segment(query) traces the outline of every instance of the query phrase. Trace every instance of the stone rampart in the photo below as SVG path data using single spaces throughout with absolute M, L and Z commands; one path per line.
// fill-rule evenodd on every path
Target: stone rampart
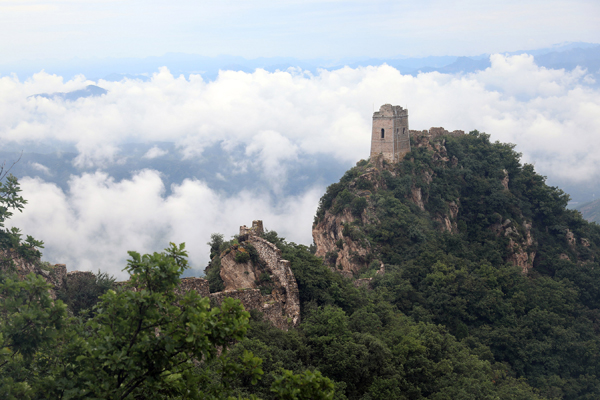
M 258 236 L 262 235 L 264 232 L 263 224 L 262 220 L 255 220 L 252 222 L 252 226 L 253 227 L 249 228 L 243 224 L 240 228 L 240 237 L 253 235 Z
M 217 306 L 221 304 L 225 297 L 241 300 L 240 301 L 246 310 L 256 309 L 262 312 L 264 299 L 261 294 L 259 289 L 237 289 L 235 290 L 228 290 L 220 292 L 209 294 L 210 299 Z
M 451 132 L 446 130 L 442 127 L 431 127 L 429 131 L 427 130 L 417 131 L 419 130 L 410 130 L 410 135 L 414 138 L 424 136 L 428 136 L 431 140 L 441 136 L 449 136 L 456 137 L 466 134 L 461 130 L 455 130 Z
M 207 280 L 203 278 L 193 277 L 189 277 L 187 278 L 183 278 L 180 280 L 180 284 L 177 290 L 178 294 L 182 294 L 189 291 L 194 291 L 203 297 L 209 296 L 210 292 L 209 288 L 209 284 Z
M 281 258 L 281 252 L 275 245 L 260 237 L 264 232 L 262 221 L 253 221 L 252 228 L 241 227 L 239 232 L 245 236 L 237 250 L 228 252 L 221 260 L 221 276 L 225 284 L 225 291 L 210 294 L 209 284 L 206 279 L 197 277 L 182 278 L 176 291 L 179 295 L 193 290 L 203 297 L 209 297 L 214 304 L 220 305 L 225 297 L 229 297 L 240 300 L 246 310 L 256 309 L 277 327 L 286 330 L 300 323 L 299 293 L 296 281 L 290 266 L 290 262 Z M 45 280 L 54 286 L 50 291 L 52 297 L 56 298 L 56 290 L 79 280 L 88 280 L 96 276 L 90 271 L 72 271 L 67 273 L 65 264 L 48 265 L 39 262 L 28 262 L 9 251 L 0 251 L 0 261 L 5 260 L 3 264 L 8 268 L 14 268 L 21 279 L 31 272 L 43 276 Z M 260 269 L 251 262 L 235 262 L 236 251 L 249 251 L 242 248 L 251 244 L 256 250 L 261 261 Z M 269 274 L 270 283 L 272 287 L 270 294 L 262 294 L 257 285 L 259 274 Z M 125 287 L 127 282 L 115 282 L 116 286 Z
M 271 295 L 272 299 L 281 304 L 283 312 L 281 317 L 286 319 L 290 318 L 292 327 L 299 324 L 300 313 L 299 296 L 298 286 L 290 266 L 290 262 L 281 258 L 281 252 L 275 245 L 260 237 L 256 236 L 250 236 L 248 242 L 253 245 L 261 259 L 265 262 L 273 280 L 275 281 L 276 285 Z

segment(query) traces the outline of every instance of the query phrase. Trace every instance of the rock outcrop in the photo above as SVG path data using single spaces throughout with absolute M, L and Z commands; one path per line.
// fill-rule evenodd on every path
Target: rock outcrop
M 315 254 L 321 257 L 335 270 L 346 276 L 356 276 L 366 268 L 370 260 L 375 259 L 377 250 L 372 248 L 366 239 L 360 241 L 360 234 L 355 234 L 354 229 L 362 230 L 362 226 L 378 223 L 371 195 L 381 189 L 386 189 L 386 181 L 383 176 L 394 177 L 402 170 L 378 157 L 373 157 L 368 161 L 363 161 L 356 165 L 363 167 L 354 173 L 354 177 L 346 187 L 354 196 L 363 197 L 367 200 L 367 205 L 359 216 L 347 207 L 342 209 L 335 203 L 340 201 L 337 196 L 331 206 L 318 216 L 313 227 L 313 239 L 317 249 Z M 427 149 L 436 168 L 428 167 L 407 170 L 405 194 L 407 200 L 413 204 L 423 213 L 428 213 L 430 218 L 436 222 L 437 229 L 453 234 L 459 233 L 459 222 L 461 210 L 461 197 L 440 204 L 438 199 L 433 211 L 429 204 L 430 191 L 429 186 L 433 181 L 437 168 L 459 168 L 459 160 L 454 156 L 449 156 L 446 144 L 448 137 L 461 137 L 465 132 L 457 130 L 450 132 L 442 128 L 432 128 L 427 131 L 410 131 L 413 149 L 422 148 Z M 536 242 L 532 235 L 532 222 L 521 217 L 518 224 L 509 220 L 504 220 L 499 216 L 501 221 L 488 227 L 498 236 L 506 238 L 507 246 L 505 261 L 519 266 L 525 274 L 533 267 L 536 254 Z M 510 197 L 510 182 L 508 170 L 504 169 L 500 171 L 499 183 Z M 371 191 L 359 191 L 356 184 L 361 181 L 370 183 Z M 571 232 L 567 232 L 566 239 L 572 249 L 576 246 L 576 238 Z M 585 247 L 583 238 L 580 243 Z M 463 222 L 462 229 L 466 229 Z
M 315 255 L 319 257 L 323 257 L 325 262 L 329 264 L 332 268 L 347 277 L 351 277 L 366 266 L 366 257 L 370 250 L 370 246 L 366 240 L 356 240 L 356 227 L 352 224 L 358 220 L 366 219 L 366 213 L 361 214 L 361 217 L 355 217 L 349 209 L 344 209 L 340 214 L 336 215 L 326 210 L 324 218 L 313 226 L 312 235 L 317 249 Z
M 507 247 L 508 255 L 506 261 L 520 267 L 525 275 L 533 266 L 534 260 L 537 253 L 534 246 L 535 242 L 531 234 L 532 222 L 524 220 L 520 227 L 509 219 L 503 220 L 500 216 L 498 221 L 489 228 L 498 236 L 503 236 L 509 239 Z
M 56 300 L 56 292 L 64 286 L 66 281 L 67 276 L 66 265 L 62 264 L 51 264 L 43 262 L 39 260 L 27 260 L 19 255 L 14 250 L 0 250 L 0 269 L 7 271 L 14 271 L 20 279 L 24 279 L 28 274 L 33 273 L 41 276 L 53 286 L 49 291 L 51 297 Z
M 446 231 L 450 233 L 458 233 L 457 223 L 458 215 L 459 211 L 460 199 L 455 200 L 447 203 L 449 212 L 448 214 L 442 214 L 433 218 L 440 223 L 440 228 L 442 231 Z
M 259 273 L 255 269 L 253 265 L 253 261 L 249 259 L 245 262 L 236 262 L 235 257 L 238 252 L 247 252 L 246 248 L 240 246 L 221 257 L 221 265 L 220 274 L 225 286 L 225 290 L 234 290 L 238 288 L 244 288 L 257 289 L 256 281 L 259 279 Z
M 240 227 L 240 233 L 237 243 L 220 255 L 220 276 L 225 286 L 225 291 L 210 294 L 211 298 L 231 297 L 235 292 L 235 297 L 240 299 L 247 309 L 257 309 L 278 328 L 286 330 L 291 327 L 299 325 L 300 319 L 300 311 L 298 287 L 289 262 L 281 258 L 281 251 L 273 244 L 261 237 L 263 232 L 262 221 L 253 221 L 252 229 L 245 226 Z

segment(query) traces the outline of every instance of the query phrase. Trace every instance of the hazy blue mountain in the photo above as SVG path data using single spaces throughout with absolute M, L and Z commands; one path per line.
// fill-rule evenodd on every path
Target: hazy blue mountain
M 293 57 L 264 57 L 249 59 L 237 56 L 222 55 L 214 57 L 208 57 L 194 54 L 168 53 L 164 55 L 141 58 L 112 58 L 57 60 L 28 60 L 0 66 L 0 76 L 14 73 L 22 80 L 44 69 L 47 73 L 61 75 L 66 79 L 71 79 L 80 73 L 93 80 L 104 79 L 113 81 L 125 78 L 146 80 L 161 67 L 166 66 L 174 76 L 196 74 L 201 74 L 206 81 L 215 80 L 220 70 L 230 70 L 250 72 L 260 68 L 271 72 L 296 67 L 315 73 L 320 69 L 334 70 L 347 66 L 351 67 L 372 66 L 387 64 L 406 74 L 435 71 L 450 73 L 467 73 L 487 68 L 489 64 L 489 54 L 482 54 L 468 57 L 452 56 L 405 57 L 401 56 L 385 58 L 353 57 L 338 59 L 329 59 L 321 58 L 301 60 Z M 564 68 L 571 69 L 579 65 L 593 72 L 599 71 L 599 44 L 578 42 L 558 44 L 548 48 L 508 52 L 509 55 L 527 53 L 535 56 L 537 64 L 550 68 Z
M 508 54 L 513 55 L 525 53 L 530 54 L 536 56 L 555 52 L 559 53 L 564 52 L 575 49 L 585 49 L 595 47 L 599 45 L 597 43 L 579 42 L 565 42 L 563 43 L 559 43 L 547 48 L 543 48 L 530 50 L 520 50 L 507 53 Z
M 65 92 L 59 92 L 47 94 L 48 93 L 36 94 L 28 97 L 41 97 L 51 99 L 62 99 L 68 101 L 74 101 L 80 98 L 100 96 L 108 93 L 108 91 L 98 86 L 94 85 L 89 85 L 82 89 L 73 91 L 64 93 Z
M 600 223 L 600 199 L 599 199 L 577 206 L 576 209 L 580 211 L 583 217 L 590 222 Z
M 547 68 L 558 69 L 565 69 L 570 70 L 578 66 L 581 66 L 587 68 L 589 72 L 594 73 L 600 71 L 600 44 L 593 47 L 583 48 L 575 48 L 560 52 L 553 52 L 536 56 L 535 57 L 536 63 Z

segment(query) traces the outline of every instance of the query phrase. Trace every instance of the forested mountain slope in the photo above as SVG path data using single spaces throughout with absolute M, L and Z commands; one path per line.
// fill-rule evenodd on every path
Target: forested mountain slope
M 336 184 L 330 186 L 322 200 L 313 226 L 319 254 L 323 254 L 333 269 L 363 277 L 374 277 L 371 284 L 375 292 L 404 314 L 418 321 L 443 325 L 456 338 L 478 353 L 482 359 L 502 363 L 511 371 L 550 398 L 600 398 L 599 364 L 600 326 L 600 269 L 598 265 L 600 227 L 584 221 L 578 211 L 566 209 L 568 196 L 559 189 L 547 186 L 531 165 L 521 165 L 512 145 L 489 142 L 489 135 L 472 132 L 458 137 L 413 137 L 413 151 L 398 165 L 376 165 L 379 160 L 361 161 Z M 385 275 L 378 274 L 382 262 L 385 266 Z
M 141 256 L 133 251 L 126 270 L 132 274 L 129 283 L 112 287 L 93 282 L 95 299 L 86 298 L 85 304 L 98 304 L 89 310 L 73 308 L 80 293 L 60 292 L 57 300 L 51 302 L 44 281 L 30 276 L 21 282 L 0 270 L 0 393 L 9 398 L 144 398 L 161 399 L 251 397 L 270 399 L 590 399 L 600 398 L 600 278 L 598 264 L 600 228 L 583 220 L 578 211 L 565 209 L 569 197 L 557 188 L 549 187 L 530 165 L 521 165 L 512 145 L 490 142 L 487 134 L 472 132 L 466 136 L 414 136 L 411 151 L 400 164 L 385 164 L 381 159 L 362 161 L 326 190 L 313 223 L 315 245 L 310 247 L 287 242 L 272 231 L 261 235 L 280 249 L 297 282 L 302 323 L 286 332 L 276 328 L 258 311 L 245 312 L 235 300 L 218 307 L 194 293 L 179 293 L 179 276 L 186 266 L 184 245 L 172 246 L 164 252 Z M 42 243 L 30 238 L 23 243 L 18 232 L 0 230 L 0 248 L 35 258 L 26 251 Z M 10 216 L 9 209 L 24 207 L 13 178 L 3 188 L 1 222 Z M 212 236 L 211 253 L 224 255 L 241 237 L 224 243 L 220 234 Z M 210 287 L 220 287 L 220 262 L 214 257 L 207 274 Z

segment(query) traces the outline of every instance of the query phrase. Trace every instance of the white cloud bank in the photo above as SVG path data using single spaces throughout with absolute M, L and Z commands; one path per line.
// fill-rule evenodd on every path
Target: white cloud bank
M 274 204 L 269 197 L 243 191 L 232 197 L 226 198 L 213 191 L 200 181 L 187 180 L 173 188 L 171 196 L 164 196 L 164 187 L 158 171 L 144 170 L 135 174 L 131 180 L 116 181 L 104 173 L 86 174 L 70 179 L 69 190 L 66 194 L 55 185 L 47 183 L 37 178 L 26 178 L 21 180 L 21 185 L 29 203 L 22 214 L 17 213 L 11 221 L 23 231 L 45 242 L 44 258 L 55 263 L 66 263 L 69 270 L 103 270 L 122 278 L 126 275 L 121 271 L 128 251 L 132 250 L 144 253 L 163 250 L 170 241 L 176 243 L 185 242 L 194 269 L 203 269 L 208 260 L 208 243 L 211 233 L 220 232 L 228 236 L 237 233 L 241 224 L 250 225 L 253 218 L 262 218 L 270 229 L 276 227 L 281 235 L 292 241 L 306 241 L 317 205 L 324 188 L 316 187 L 296 197 L 289 197 L 282 203 Z
M 387 66 L 322 71 L 316 76 L 297 70 L 271 73 L 259 70 L 253 73 L 223 71 L 214 82 L 204 82 L 200 76 L 175 77 L 164 67 L 147 82 L 124 80 L 120 82 L 87 81 L 83 76 L 65 83 L 61 77 L 40 73 L 23 83 L 11 76 L 0 77 L 0 142 L 28 143 L 43 140 L 56 140 L 75 144 L 79 152 L 75 165 L 102 167 L 119 160 L 119 144 L 128 141 L 175 141 L 183 159 L 201 158 L 205 149 L 220 142 L 224 150 L 243 149 L 240 168 L 249 163 L 262 166 L 264 177 L 275 194 L 286 180 L 288 167 L 301 156 L 323 155 L 349 165 L 369 154 L 371 112 L 386 102 L 409 108 L 411 130 L 437 126 L 468 131 L 474 129 L 492 134 L 492 140 L 516 143 L 525 161 L 535 163 L 537 171 L 557 179 L 586 182 L 600 178 L 600 89 L 590 84 L 595 78 L 585 70 L 549 70 L 536 66 L 532 56 L 493 56 L 490 69 L 462 76 L 434 73 L 409 76 Z M 277 230 L 290 239 L 310 244 L 310 224 L 323 188 L 316 188 L 275 205 L 269 196 L 244 191 L 229 199 L 208 187 L 200 180 L 183 182 L 166 198 L 158 172 L 141 171 L 130 180 L 116 182 L 103 173 L 72 177 L 68 193 L 40 180 L 23 179 L 24 196 L 31 201 L 24 213 L 14 218 L 15 225 L 47 243 L 46 254 L 56 262 L 68 262 L 70 268 L 93 269 L 100 267 L 113 271 L 126 250 L 158 251 L 168 240 L 188 242 L 193 260 L 201 265 L 208 249 L 204 246 L 211 232 L 235 233 L 239 225 L 261 217 L 268 228 Z M 93 82 L 109 91 L 106 95 L 69 102 L 28 96 L 38 93 L 65 92 L 78 89 Z M 148 157 L 161 155 L 151 151 Z

